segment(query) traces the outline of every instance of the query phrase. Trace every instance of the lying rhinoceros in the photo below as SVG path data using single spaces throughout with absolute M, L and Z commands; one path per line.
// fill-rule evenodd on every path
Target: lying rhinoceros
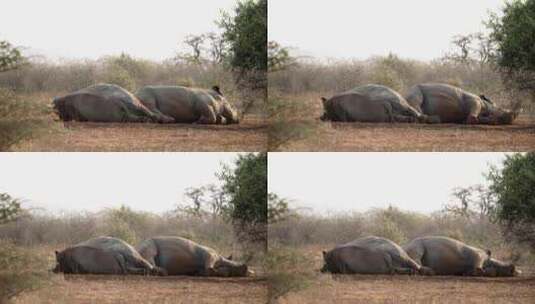
M 240 123 L 237 112 L 221 93 L 219 87 L 215 86 L 209 90 L 190 88 L 178 86 L 146 86 L 136 92 L 136 96 L 147 108 L 156 113 L 172 119 L 178 123 L 218 124 L 223 123 L 229 124 Z
M 437 117 L 440 122 L 445 123 L 490 124 L 512 124 L 518 113 L 511 111 L 502 109 L 495 105 L 487 98 L 484 95 L 478 96 L 453 86 L 445 84 L 430 83 L 417 85 L 412 88 L 406 97 L 407 102 L 413 107 L 422 113 L 432 117 Z
M 53 108 L 62 120 L 67 121 L 113 122 L 159 122 L 164 123 L 173 122 L 173 120 L 166 117 L 150 111 L 133 95 L 126 90 L 116 85 L 110 84 L 98 84 L 80 90 L 61 97 L 54 98 L 53 103 Z
M 431 236 L 414 239 L 403 247 L 409 256 L 421 265 L 431 268 L 437 275 L 461 275 L 484 276 L 515 276 L 520 273 L 514 265 L 505 263 L 492 258 L 490 250 L 485 251 L 481 249 L 473 247 L 451 238 L 438 236 Z
M 61 272 L 71 274 L 154 274 L 165 275 L 165 271 L 157 267 L 153 266 L 139 255 L 139 254 L 133 247 L 122 240 L 110 237 L 97 237 L 68 248 L 60 252 L 56 251 L 56 266 L 52 271 L 56 273 Z
M 369 236 L 338 246 L 328 252 L 323 251 L 324 265 L 321 271 L 326 272 L 345 274 L 412 274 L 416 273 L 428 275 L 434 274 L 429 268 L 421 266 L 411 259 L 403 249 L 398 245 L 390 240 L 381 237 Z
M 328 120 L 344 122 L 434 122 L 429 120 L 427 116 L 419 112 L 408 104 L 402 96 L 390 88 L 380 85 L 371 84 L 362 86 L 336 95 L 328 99 L 322 98 L 324 113 L 320 119 L 324 121 Z
M 247 276 L 251 273 L 246 265 L 233 261 L 231 257 L 225 258 L 218 254 L 215 250 L 198 244 L 190 240 L 178 237 L 165 237 L 156 237 L 142 241 L 136 248 L 141 255 L 145 259 L 155 266 L 160 267 L 166 271 L 168 275 L 187 275 L 231 277 Z

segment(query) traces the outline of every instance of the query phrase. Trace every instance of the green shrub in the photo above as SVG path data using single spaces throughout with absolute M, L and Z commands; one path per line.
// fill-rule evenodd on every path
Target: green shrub
M 310 286 L 318 272 L 314 268 L 314 263 L 312 259 L 289 248 L 270 248 L 265 258 L 265 267 L 267 275 L 268 284 L 268 295 L 271 302 L 288 293 L 304 289 Z
M 2 303 L 26 290 L 36 289 L 44 285 L 44 284 L 49 277 L 49 273 L 47 269 L 47 262 L 45 258 L 34 253 L 27 249 L 15 246 L 11 241 L 0 239 L 0 303 Z
M 0 88 L 0 151 L 6 151 L 12 146 L 23 140 L 32 138 L 42 133 L 48 124 L 47 117 L 50 111 L 42 104 L 38 102 L 31 102 L 24 100 L 12 91 L 4 88 Z

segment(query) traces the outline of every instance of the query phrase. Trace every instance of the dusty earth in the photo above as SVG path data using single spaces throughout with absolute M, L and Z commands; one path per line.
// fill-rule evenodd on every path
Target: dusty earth
M 518 121 L 512 126 L 489 126 L 477 125 L 473 126 L 448 124 L 432 125 L 400 124 L 342 123 L 326 123 L 320 136 L 313 136 L 300 140 L 290 142 L 280 149 L 287 151 L 442 151 L 446 152 L 475 151 L 502 151 L 520 152 L 531 151 L 535 149 L 535 124 L 531 124 L 526 121 Z
M 260 115 L 246 115 L 238 125 L 211 125 L 177 124 L 109 123 L 72 122 L 60 123 L 59 130 L 52 131 L 46 135 L 20 143 L 12 150 L 36 152 L 63 151 L 67 152 L 74 151 L 88 152 L 103 151 L 233 151 L 247 152 L 265 151 L 267 142 L 266 130 L 268 126 Z
M 447 277 L 393 276 L 368 276 L 362 275 L 340 276 L 321 275 L 317 282 L 319 286 L 310 288 L 294 293 L 290 293 L 279 300 L 280 303 L 423 303 L 530 303 L 535 303 L 535 277 L 499 278 Z
M 97 304 L 136 303 L 178 304 L 183 303 L 255 303 L 264 304 L 267 300 L 267 287 L 265 279 L 259 278 L 211 278 L 189 277 L 152 277 L 130 276 L 98 276 L 56 275 L 49 286 L 36 291 L 23 293 L 13 300 L 13 304 L 35 304 L 39 303 L 62 304 L 82 304 L 93 303 Z

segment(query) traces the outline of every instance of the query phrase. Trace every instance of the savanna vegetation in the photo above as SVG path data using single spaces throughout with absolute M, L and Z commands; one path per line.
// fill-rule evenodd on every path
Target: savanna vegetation
M 534 170 L 533 153 L 509 154 L 501 166 L 489 168 L 487 175 L 488 185 L 464 185 L 452 191 L 451 200 L 443 203 L 443 208 L 430 214 L 401 210 L 393 205 L 384 209 L 379 208 L 361 212 L 352 212 L 320 214 L 304 209 L 291 209 L 292 201 L 272 195 L 273 200 L 291 207 L 269 225 L 270 289 L 271 300 L 287 298 L 288 302 L 310 301 L 315 303 L 325 299 L 306 295 L 321 285 L 323 292 L 337 298 L 345 294 L 358 293 L 362 302 L 388 299 L 388 291 L 401 295 L 400 301 L 416 288 L 432 288 L 427 296 L 422 295 L 419 299 L 428 301 L 434 298 L 439 302 L 448 300 L 441 297 L 440 289 L 432 283 L 426 283 L 424 278 L 415 282 L 397 278 L 382 278 L 368 279 L 360 277 L 352 281 L 323 274 L 319 271 L 323 264 L 322 251 L 367 235 L 383 236 L 402 245 L 417 237 L 429 235 L 438 235 L 451 237 L 481 248 L 490 249 L 494 257 L 515 263 L 522 269 L 525 283 L 517 285 L 525 292 L 535 272 L 535 253 L 533 249 L 533 234 L 535 223 L 532 216 L 533 206 Z M 475 296 L 474 301 L 508 301 L 503 295 L 512 287 L 503 281 L 496 295 Z M 492 281 L 465 282 L 472 285 L 473 291 L 479 288 L 487 288 L 483 285 Z M 441 284 L 456 286 L 458 281 L 441 278 Z M 522 302 L 533 295 L 518 294 L 516 299 Z M 373 291 L 361 289 L 379 285 L 383 287 Z M 457 290 L 463 295 L 471 290 Z M 351 299 L 357 299 L 355 294 Z
M 449 150 L 452 141 L 442 139 L 454 136 L 459 144 L 454 146 L 453 151 L 476 150 L 490 150 L 503 151 L 512 146 L 515 151 L 531 150 L 535 143 L 531 140 L 535 103 L 533 96 L 533 68 L 532 39 L 535 28 L 531 17 L 535 1 L 516 0 L 505 5 L 502 12 L 490 15 L 485 22 L 488 28 L 488 33 L 462 33 L 452 39 L 452 50 L 442 57 L 429 61 L 398 57 L 395 53 L 363 59 L 319 59 L 308 57 L 299 57 L 292 47 L 282 46 L 273 40 L 268 47 L 270 123 L 269 144 L 271 150 L 391 150 L 395 151 L 404 150 L 414 151 L 425 150 Z M 450 84 L 478 94 L 483 93 L 499 106 L 520 111 L 520 116 L 516 123 L 525 127 L 508 130 L 491 128 L 485 132 L 473 133 L 471 129 L 447 126 L 438 129 L 423 125 L 408 130 L 378 126 L 380 132 L 372 132 L 364 126 L 320 123 L 319 118 L 324 110 L 319 99 L 362 85 L 373 83 L 390 87 L 403 95 L 414 85 L 427 82 L 437 82 Z M 407 137 L 411 139 L 411 145 L 398 144 Z M 493 138 L 497 140 L 488 141 L 484 138 Z
M 110 83 L 119 85 L 132 92 L 145 85 L 178 85 L 192 87 L 210 88 L 218 84 L 226 97 L 239 111 L 244 128 L 230 127 L 212 138 L 204 134 L 189 139 L 201 150 L 265 151 L 264 120 L 266 89 L 266 78 L 265 55 L 267 31 L 267 2 L 262 0 L 238 1 L 233 12 L 223 12 L 215 22 L 221 31 L 207 33 L 191 34 L 177 45 L 176 56 L 160 61 L 155 61 L 132 57 L 125 53 L 94 59 L 78 60 L 68 59 L 52 60 L 44 56 L 25 56 L 22 47 L 16 47 L 6 41 L 0 42 L 0 150 L 57 150 L 64 151 L 81 150 L 85 151 L 106 150 L 197 150 L 194 146 L 181 148 L 181 137 L 191 137 L 191 129 L 183 130 L 183 134 L 176 135 L 177 127 L 161 126 L 142 128 L 127 126 L 123 129 L 112 126 L 95 126 L 88 124 L 88 128 L 56 122 L 50 106 L 53 98 L 98 83 Z M 105 129 L 105 133 L 95 142 L 95 134 Z M 52 132 L 53 136 L 40 137 Z

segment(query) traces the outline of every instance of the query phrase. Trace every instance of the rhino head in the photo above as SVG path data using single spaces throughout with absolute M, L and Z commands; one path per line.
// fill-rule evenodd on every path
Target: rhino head
M 325 121 L 334 120 L 334 116 L 332 107 L 332 103 L 326 98 L 325 97 L 321 97 L 322 104 L 324 112 L 320 118 L 321 121 Z
M 509 277 L 521 275 L 521 271 L 517 269 L 515 265 L 497 260 L 498 259 L 491 258 L 491 254 L 490 250 L 487 250 L 487 254 L 488 258 L 485 261 L 483 265 L 483 275 L 487 276 L 498 277 Z
M 224 277 L 244 277 L 250 275 L 252 272 L 249 271 L 247 265 L 232 260 L 232 255 L 228 258 L 220 257 L 218 261 L 214 265 L 212 271 L 214 275 Z
M 239 116 L 237 111 L 226 99 L 223 95 L 223 94 L 219 86 L 212 86 L 212 90 L 215 94 L 216 99 L 220 101 L 221 103 L 221 117 L 218 117 L 218 119 L 224 118 L 224 123 L 229 124 L 238 124 L 239 122 Z
M 489 98 L 484 95 L 480 95 L 479 97 L 483 102 L 483 107 L 481 115 L 478 119 L 483 122 L 490 124 L 501 125 L 508 125 L 512 124 L 515 119 L 516 119 L 518 115 L 518 111 L 509 110 L 503 109 L 493 103 Z
M 334 273 L 340 273 L 340 270 L 337 263 L 336 263 L 334 257 L 333 259 L 332 251 L 328 252 L 324 251 L 322 252 L 323 256 L 324 264 L 320 271 L 323 273 L 329 272 Z
M 77 266 L 74 262 L 69 256 L 68 250 L 64 250 L 60 252 L 55 250 L 56 265 L 52 271 L 54 273 L 75 273 L 78 271 L 76 271 L 78 267 Z

